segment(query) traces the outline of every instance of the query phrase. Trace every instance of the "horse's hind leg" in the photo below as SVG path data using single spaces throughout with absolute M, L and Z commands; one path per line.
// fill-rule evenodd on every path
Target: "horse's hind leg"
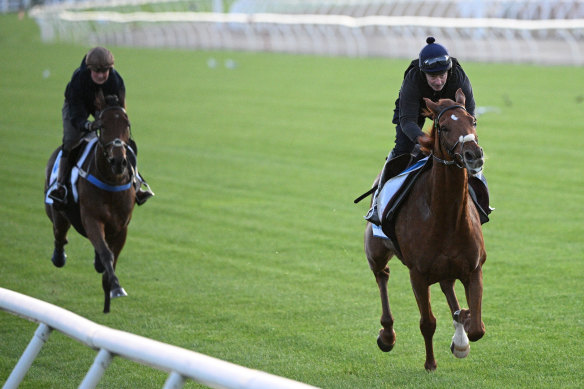
M 425 366 L 426 370 L 431 371 L 435 370 L 437 366 L 433 351 L 433 337 L 436 327 L 436 320 L 431 310 L 430 299 L 430 288 L 422 275 L 411 269 L 410 274 L 410 278 L 412 286 L 419 309 L 421 317 L 420 322 L 420 329 L 425 341 L 426 357 Z
M 375 277 L 379 289 L 382 307 L 381 324 L 383 328 L 379 331 L 379 335 L 377 339 L 378 346 L 382 351 L 387 352 L 391 351 L 395 344 L 396 340 L 396 335 L 393 326 L 394 323 L 390 308 L 387 287 L 390 271 L 387 264 L 392 255 L 391 251 L 387 248 L 381 239 L 375 238 L 372 234 L 371 224 L 369 223 L 366 228 L 365 235 L 365 250 L 369 265 Z
M 387 352 L 391 351 L 395 344 L 396 340 L 396 335 L 393 327 L 394 321 L 391 312 L 389 304 L 387 286 L 390 272 L 389 267 L 386 266 L 385 268 L 374 273 L 377 283 L 379 288 L 382 308 L 382 313 L 380 322 L 383 328 L 379 331 L 379 335 L 377 341 L 378 346 L 382 351 Z
M 47 205 L 47 212 L 53 224 L 54 244 L 54 251 L 51 259 L 54 265 L 59 268 L 64 266 L 67 258 L 64 247 L 68 242 L 67 237 L 67 233 L 71 225 L 67 218 L 66 218 L 60 213 L 54 210 L 52 206 Z

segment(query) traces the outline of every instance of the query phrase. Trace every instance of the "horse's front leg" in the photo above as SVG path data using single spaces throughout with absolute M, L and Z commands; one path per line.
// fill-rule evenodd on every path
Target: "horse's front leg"
M 410 272 L 410 279 L 421 316 L 420 321 L 420 329 L 425 341 L 426 356 L 425 367 L 426 370 L 431 371 L 436 370 L 437 365 L 433 351 L 433 337 L 436 327 L 436 320 L 431 310 L 430 297 L 430 287 L 427 283 L 422 275 L 413 269 Z
M 110 309 L 110 303 L 112 298 L 123 297 L 128 295 L 121 286 L 117 277 L 115 274 L 115 261 L 114 254 L 108 249 L 103 251 L 96 249 L 100 260 L 105 270 L 102 276 L 102 285 L 104 293 L 104 313 L 109 313 Z
M 467 332 L 469 340 L 474 342 L 482 338 L 485 333 L 485 327 L 482 321 L 482 297 L 483 291 L 482 268 L 479 266 L 471 273 L 467 284 L 465 284 L 465 290 L 470 312 L 466 316 L 463 322 L 466 333 Z
M 104 224 L 97 222 L 93 223 L 87 223 L 84 225 L 87 235 L 93 246 L 97 255 L 96 260 L 100 260 L 104 270 L 102 277 L 102 285 L 105 297 L 104 308 L 104 313 L 108 313 L 110 308 L 110 298 L 115 297 L 126 296 L 125 292 L 120 285 L 114 270 L 114 254 L 110 249 L 105 239 Z
M 450 347 L 452 353 L 458 358 L 465 358 L 468 354 L 470 350 L 468 339 L 463 327 L 461 318 L 470 313 L 468 310 L 461 311 L 454 287 L 456 279 L 450 279 L 441 281 L 440 282 L 441 289 L 446 297 L 454 322 L 455 332 Z
M 110 237 L 109 242 L 109 246 L 113 255 L 113 260 L 112 265 L 114 272 L 115 272 L 119 255 L 125 243 L 127 235 L 127 227 L 121 229 L 118 234 L 114 237 Z M 128 296 L 126 292 L 119 284 L 117 277 L 115 276 L 116 286 L 111 289 L 111 297 L 114 298 L 119 297 L 123 297 Z
M 441 289 L 445 296 L 450 309 L 452 316 L 455 312 L 460 310 L 460 306 L 454 289 L 455 285 L 455 279 L 446 280 L 440 281 L 440 285 Z

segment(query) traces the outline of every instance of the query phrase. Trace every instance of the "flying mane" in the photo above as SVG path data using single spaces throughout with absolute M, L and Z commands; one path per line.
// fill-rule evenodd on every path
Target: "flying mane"
M 436 126 L 433 121 L 429 134 L 425 133 L 417 139 L 420 145 L 420 149 L 425 155 L 429 155 L 432 151 L 435 138 L 436 134 Z M 434 120 L 434 115 L 432 111 L 425 107 L 422 112 L 424 116 L 433 120 Z

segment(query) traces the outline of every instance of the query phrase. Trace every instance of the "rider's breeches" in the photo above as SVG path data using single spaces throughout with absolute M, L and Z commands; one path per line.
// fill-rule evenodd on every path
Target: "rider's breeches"
M 73 125 L 71 119 L 69 104 L 65 101 L 63 105 L 62 112 L 63 134 L 63 150 L 70 151 L 79 145 L 84 136 L 84 133 Z

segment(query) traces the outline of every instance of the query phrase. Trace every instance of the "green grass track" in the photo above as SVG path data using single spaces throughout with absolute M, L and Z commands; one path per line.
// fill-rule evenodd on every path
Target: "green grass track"
M 487 157 L 485 170 L 495 211 L 483 229 L 488 256 L 484 269 L 483 317 L 487 332 L 463 361 L 453 357 L 449 349 L 453 328 L 446 303 L 438 285 L 432 287 L 433 309 L 438 320 L 434 343 L 438 369 L 429 375 L 424 369 L 424 343 L 418 327 L 419 316 L 406 268 L 397 260 L 391 260 L 390 297 L 398 343 L 390 354 L 380 352 L 376 344 L 381 309 L 377 287 L 364 257 L 362 239 L 368 202 L 353 205 L 353 199 L 369 188 L 393 143 L 392 110 L 408 60 L 330 58 L 259 53 L 186 51 L 111 47 L 127 87 L 128 112 L 139 151 L 139 167 L 157 195 L 144 206 L 135 209 L 126 245 L 119 260 L 117 274 L 129 297 L 112 301 L 112 312 L 104 316 L 100 276 L 92 269 L 93 249 L 88 242 L 71 230 L 67 266 L 57 270 L 50 261 L 53 245 L 52 228 L 42 206 L 45 162 L 62 137 L 61 112 L 64 88 L 89 46 L 41 43 L 35 22 L 12 15 L 0 16 L 0 286 L 58 305 L 97 323 L 324 388 L 580 388 L 584 380 L 584 91 L 584 68 L 470 63 L 459 57 L 472 81 L 478 107 L 497 108 L 479 117 L 478 134 Z M 97 353 L 61 334 L 53 332 L 20 388 L 77 388 Z M 34 333 L 35 324 L 0 311 L 0 383 L 6 379 Z M 101 388 L 160 388 L 168 375 L 116 357 L 100 383 Z M 201 387 L 192 381 L 184 387 Z

